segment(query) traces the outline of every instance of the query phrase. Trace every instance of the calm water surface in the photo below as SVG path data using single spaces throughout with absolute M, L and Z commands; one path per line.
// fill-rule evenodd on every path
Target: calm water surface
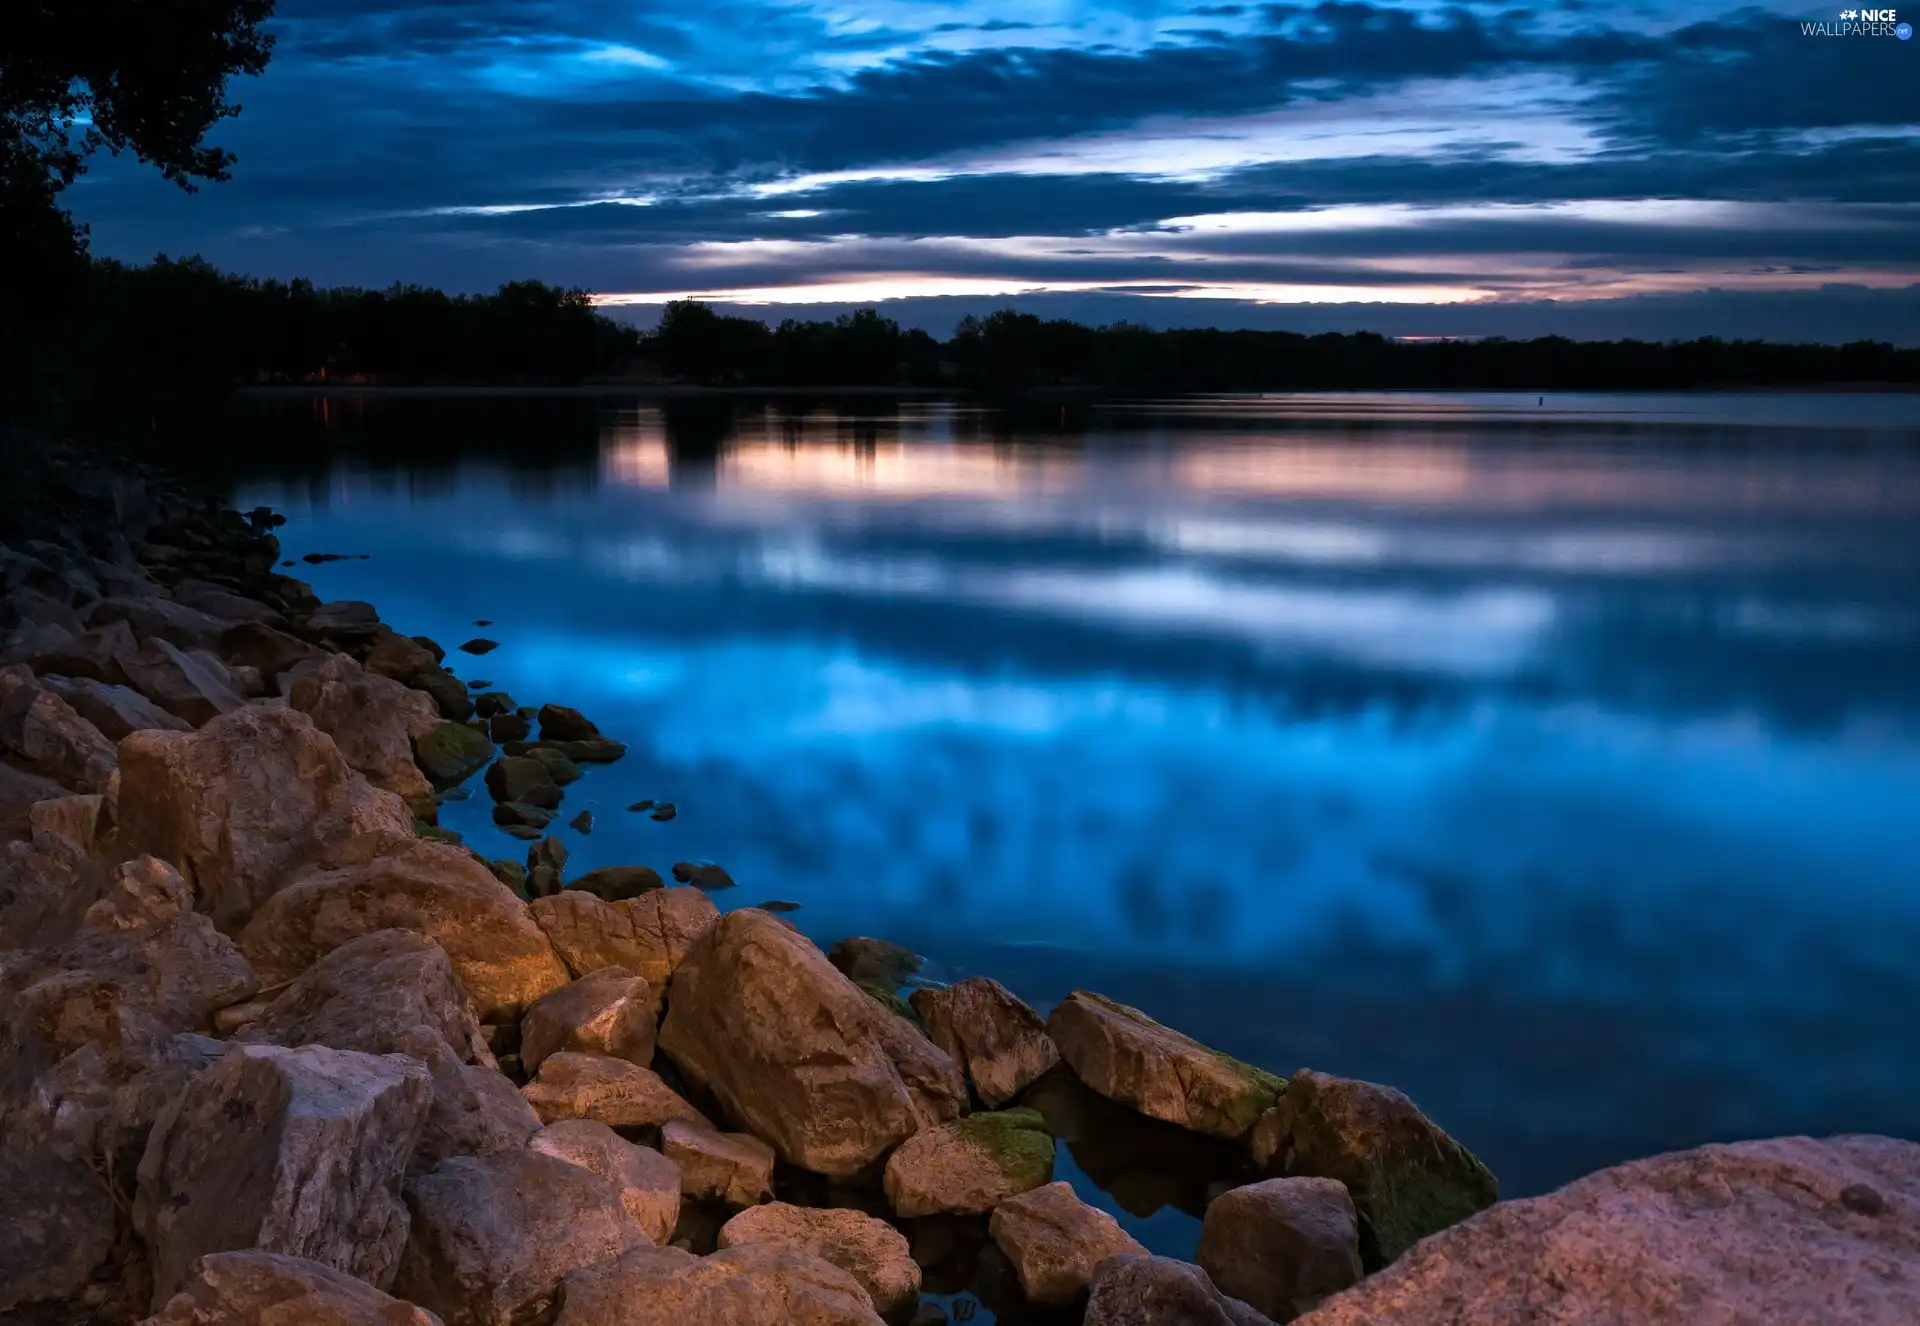
M 812 938 L 881 934 L 926 953 L 935 979 L 990 973 L 1043 1011 L 1077 985 L 1100 989 L 1214 1045 L 1282 1073 L 1304 1066 L 1395 1083 L 1491 1164 L 1509 1195 L 1541 1193 L 1599 1165 L 1714 1139 L 1859 1130 L 1920 1135 L 1920 397 L 1220 397 L 1012 418 L 972 405 L 333 400 L 262 409 L 245 423 L 257 460 L 237 499 L 287 510 L 286 549 L 372 555 L 303 571 L 323 597 L 373 599 L 389 622 L 452 645 L 481 632 L 504 643 L 485 659 L 449 656 L 463 677 L 582 708 L 632 753 L 569 791 L 566 811 L 595 810 L 592 836 L 566 834 L 576 867 L 715 859 L 740 882 L 722 906 L 788 898 Z M 1192 1254 L 1197 1194 L 1147 1179 L 1127 1140 L 1100 1144 L 1098 1120 L 1060 1169 L 1158 1251 Z M 525 850 L 490 826 L 484 794 L 444 816 L 489 855 Z M 671 824 L 623 813 L 640 796 L 677 802 Z

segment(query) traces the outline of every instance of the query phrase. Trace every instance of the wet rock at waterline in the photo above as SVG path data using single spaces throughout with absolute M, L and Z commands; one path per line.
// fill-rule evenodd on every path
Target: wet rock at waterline
M 670 821 L 677 816 L 677 808 L 674 803 L 664 802 L 652 805 L 649 818 L 658 822 Z
M 1883 1137 L 1843 1136 L 1822 1140 L 1790 1137 L 1701 1147 L 1604 1169 L 1545 1196 L 1502 1202 L 1419 1243 L 1386 1268 L 1301 1319 L 1301 1326 L 1471 1326 L 1543 1323 L 1591 1326 L 1693 1326 L 1697 1323 L 1847 1323 L 1851 1326 L 1902 1326 L 1920 1319 L 1920 1144 Z
M 544 704 L 539 711 L 538 718 L 542 740 L 561 742 L 582 741 L 600 738 L 602 734 L 596 726 L 577 710 L 557 704 Z
M 594 823 L 594 818 L 592 812 L 583 810 L 569 822 L 569 827 L 583 835 L 590 834 Z
M 1081 1201 L 1066 1182 L 1056 1182 L 1006 1200 L 995 1209 L 990 1224 L 991 1237 L 1016 1270 L 1024 1295 L 1036 1303 L 1069 1304 L 1088 1291 L 1095 1267 L 1112 1256 L 1146 1255 L 1146 1249 L 1123 1230 L 1112 1216 Z
M 725 889 L 735 887 L 735 882 L 723 868 L 710 862 L 680 862 L 673 866 L 671 872 L 675 881 L 705 890 Z
M 773 1243 L 797 1247 L 847 1272 L 865 1289 L 875 1311 L 891 1322 L 909 1319 L 919 1299 L 922 1277 L 905 1236 L 884 1221 L 854 1210 L 805 1208 L 777 1202 L 753 1207 L 731 1218 L 719 1232 L 717 1243 L 720 1250 L 752 1243 Z
M 556 812 L 517 801 L 502 801 L 495 804 L 491 812 L 493 823 L 502 826 L 522 826 L 537 830 L 544 830 L 554 821 Z
M 434 784 L 442 786 L 460 782 L 488 764 L 495 751 L 487 737 L 462 723 L 442 719 L 414 740 L 414 754 L 420 769 Z
M 495 761 L 487 770 L 485 781 L 488 791 L 497 801 L 535 804 L 547 794 L 553 797 L 552 805 L 558 805 L 558 787 L 542 762 L 526 757 L 507 756 Z
M 1061 1059 L 1038 1014 L 994 980 L 974 976 L 944 988 L 922 988 L 914 991 L 909 1002 L 925 1026 L 929 1037 L 964 1070 L 981 1102 L 991 1108 L 1006 1103 L 1057 1065 Z
M 1402 1092 L 1377 1084 L 1302 1070 L 1289 1079 L 1277 1105 L 1261 1118 L 1250 1142 L 1255 1160 L 1274 1174 L 1324 1177 L 1340 1181 L 1349 1191 L 1361 1221 L 1361 1252 L 1370 1268 L 1388 1264 L 1421 1239 L 1469 1217 L 1498 1200 L 1498 1182 L 1489 1169 L 1427 1117 Z
M 438 668 L 420 672 L 408 679 L 407 684 L 427 694 L 434 702 L 442 717 L 450 721 L 464 723 L 473 716 L 473 701 L 465 685 L 450 673 Z
M 1357 1216 L 1346 1188 L 1336 1180 L 1320 1178 L 1282 1178 L 1246 1185 L 1221 1194 L 1208 1206 L 1195 1259 L 1221 1290 L 1277 1320 L 1286 1321 L 1358 1282 L 1362 1275 Z
M 617 866 L 600 868 L 583 874 L 568 884 L 566 888 L 585 891 L 609 902 L 629 899 L 664 887 L 664 882 L 658 872 L 647 866 Z
M 1095 1265 L 1083 1326 L 1274 1326 L 1270 1319 L 1247 1304 L 1220 1291 L 1202 1268 L 1170 1258 L 1154 1256 L 1115 1256 Z
M 851 937 L 835 943 L 828 951 L 828 958 L 832 965 L 857 983 L 874 985 L 890 990 L 897 989 L 920 970 L 925 960 L 905 947 L 885 940 L 867 937 Z
M 527 738 L 531 730 L 530 722 L 516 714 L 508 712 L 496 714 L 489 719 L 489 734 L 495 743 L 521 742 Z
M 527 758 L 535 759 L 545 766 L 550 776 L 557 785 L 563 788 L 583 777 L 583 772 L 575 761 L 553 747 L 541 745 L 535 745 L 529 748 Z
M 1040 1187 L 1052 1179 L 1056 1151 L 1042 1116 L 1033 1110 L 1020 1109 L 975 1115 L 918 1131 L 908 1138 L 887 1158 L 883 1186 L 894 1213 L 908 1218 L 940 1214 L 983 1215 L 1015 1195 Z
M 482 637 L 467 640 L 458 647 L 461 652 L 477 656 L 488 654 L 499 647 L 499 642 Z
M 966 1109 L 966 1087 L 952 1061 L 912 1028 L 881 1010 L 827 961 L 817 948 L 768 913 L 745 909 L 719 918 L 695 942 L 676 972 L 659 1043 L 692 1084 L 716 1097 L 728 1114 L 794 1164 L 827 1175 L 856 1174 L 918 1131 L 953 1118 Z M 626 906 L 682 893 L 667 889 Z
M 1145 1115 L 1228 1140 L 1244 1138 L 1281 1092 L 1281 1078 L 1226 1056 L 1156 1022 L 1140 1011 L 1081 989 L 1070 994 L 1049 1016 L 1046 1030 L 1066 1062 L 1092 1089 Z
M 310 1046 L 294 1049 L 252 1044 L 238 1047 L 196 1079 L 155 1126 L 140 1167 L 133 1218 L 150 1252 L 156 1310 L 187 1281 L 194 1261 L 203 1254 L 250 1246 L 309 1259 L 383 1287 L 390 1285 L 410 1226 L 398 1187 L 425 1119 L 433 1088 L 424 1066 L 412 1060 Z

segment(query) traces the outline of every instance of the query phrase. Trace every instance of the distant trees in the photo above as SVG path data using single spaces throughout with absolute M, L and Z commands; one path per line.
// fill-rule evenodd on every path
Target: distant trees
M 922 330 L 908 330 L 868 308 L 827 321 L 784 320 L 774 328 L 759 319 L 724 315 L 697 301 L 684 300 L 668 304 L 647 348 L 665 373 L 689 382 L 713 385 L 859 386 L 930 385 L 940 382 L 940 344 Z

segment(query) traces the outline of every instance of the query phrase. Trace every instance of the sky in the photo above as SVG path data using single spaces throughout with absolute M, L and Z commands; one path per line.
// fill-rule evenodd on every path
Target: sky
M 479 291 L 525 276 L 593 289 L 612 310 L 645 324 L 666 300 L 693 295 L 770 316 L 817 316 L 870 305 L 943 335 L 961 314 L 1011 306 L 1093 322 L 1378 330 L 1403 335 L 1738 336 L 1920 344 L 1920 42 L 1843 23 L 1838 9 L 1573 0 L 1547 5 L 1224 4 L 1105 0 L 280 0 L 269 71 L 232 89 L 244 111 L 213 134 L 239 156 L 233 180 L 187 196 L 129 160 L 104 160 L 68 195 L 100 254 L 131 259 L 195 253 L 245 274 L 373 286 L 402 281 Z

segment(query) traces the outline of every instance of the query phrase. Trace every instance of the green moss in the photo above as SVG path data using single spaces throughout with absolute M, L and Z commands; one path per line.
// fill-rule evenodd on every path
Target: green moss
M 413 825 L 417 837 L 425 838 L 455 846 L 462 846 L 464 841 L 461 835 L 457 832 L 427 823 L 417 819 Z
M 1440 1168 L 1418 1162 L 1395 1164 L 1391 1158 L 1382 1158 L 1369 1165 L 1363 1183 L 1365 1223 L 1370 1231 L 1371 1252 L 1381 1265 L 1388 1264 L 1425 1237 L 1455 1225 L 1493 1204 L 1486 1187 L 1460 1171 L 1470 1166 L 1491 1181 L 1493 1176 L 1476 1158 L 1455 1143 L 1456 1163 Z
M 892 990 L 867 982 L 858 982 L 858 987 L 871 998 L 892 1013 L 911 1023 L 918 1029 L 922 1025 L 917 1013 L 908 1002 Z
M 415 760 L 428 778 L 438 785 L 446 786 L 458 783 L 486 765 L 493 755 L 494 748 L 486 736 L 460 723 L 445 720 L 414 742 Z
M 495 859 L 486 862 L 487 867 L 498 880 L 524 899 L 529 897 L 528 878 L 526 868 L 516 861 Z
M 1039 1187 L 1051 1180 L 1055 1161 L 1055 1144 L 1039 1111 L 1027 1108 L 978 1113 L 958 1121 L 955 1125 L 965 1140 L 985 1153 L 999 1170 L 1024 1189 Z

